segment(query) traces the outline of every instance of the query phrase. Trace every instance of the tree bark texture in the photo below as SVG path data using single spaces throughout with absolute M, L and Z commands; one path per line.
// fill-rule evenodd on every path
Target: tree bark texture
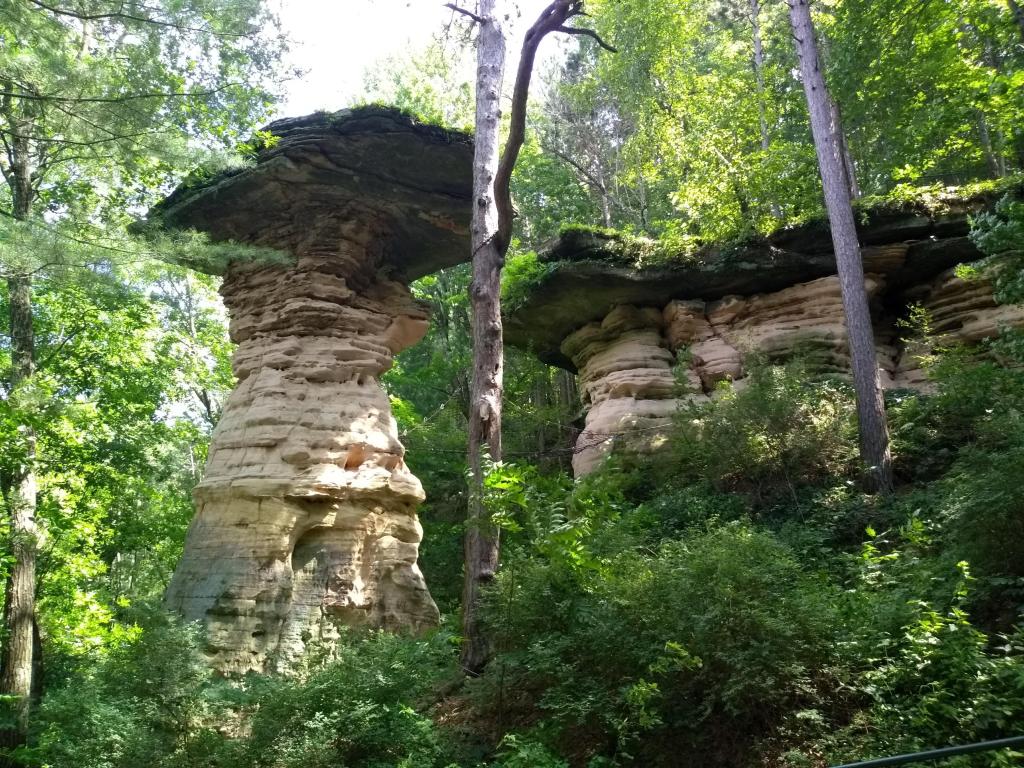
M 750 17 L 752 26 L 753 46 L 753 67 L 757 85 L 759 125 L 762 150 L 767 151 L 770 145 L 770 139 L 766 114 L 766 92 L 764 73 L 764 57 L 760 17 L 760 0 L 750 0 Z
M 808 0 L 789 0 L 791 25 L 797 50 L 830 225 L 846 320 L 859 422 L 860 455 L 867 472 L 866 480 L 873 491 L 888 492 L 892 487 L 892 470 L 886 418 L 880 382 L 869 306 L 865 289 L 863 266 L 840 138 L 841 127 L 836 122 L 837 113 L 832 109 L 820 64 L 811 13 Z
M 36 521 L 37 482 L 35 473 L 36 439 L 31 424 L 21 424 L 22 442 L 15 465 L 3 479 L 2 488 L 9 526 L 9 547 L 12 563 L 6 582 L 3 618 L 6 640 L 0 656 L 0 696 L 8 697 L 8 714 L 13 716 L 13 726 L 0 729 L 0 746 L 13 747 L 23 743 L 27 732 L 33 686 L 33 670 L 39 665 L 35 645 L 35 610 L 36 564 L 39 534 Z M 13 395 L 29 383 L 35 372 L 35 356 L 31 276 L 27 272 L 8 276 L 12 365 L 8 391 Z M 20 135 L 11 140 L 8 150 L 9 165 L 4 174 L 10 189 L 14 219 L 24 221 L 29 218 L 35 193 L 31 159 L 33 150 L 27 137 Z
M 23 742 L 27 729 L 33 683 L 36 567 L 38 536 L 36 520 L 36 479 L 33 467 L 35 456 L 35 436 L 27 426 L 23 432 L 24 443 L 15 469 L 5 481 L 5 503 L 9 519 L 9 550 L 13 561 L 6 584 L 4 612 L 4 624 L 6 639 L 0 664 L 0 694 L 9 698 L 15 726 L 0 730 L 0 746 L 13 747 Z M 15 276 L 8 279 L 13 370 L 11 380 L 12 392 L 32 377 L 34 366 L 34 344 L 32 318 L 31 280 L 26 276 Z
M 498 565 L 500 532 L 491 522 L 483 503 L 483 456 L 486 452 L 494 462 L 500 460 L 503 371 L 503 346 L 500 307 L 500 278 L 505 252 L 498 234 L 499 218 L 494 189 L 500 154 L 501 92 L 504 76 L 507 43 L 498 0 L 479 0 L 478 20 L 473 206 L 471 229 L 472 255 L 472 278 L 470 288 L 471 319 L 474 349 L 468 430 L 470 479 L 468 521 L 465 539 L 465 568 L 462 601 L 462 666 L 468 674 L 478 674 L 487 662 L 490 652 L 488 640 L 480 624 L 479 606 L 481 588 L 494 578 Z

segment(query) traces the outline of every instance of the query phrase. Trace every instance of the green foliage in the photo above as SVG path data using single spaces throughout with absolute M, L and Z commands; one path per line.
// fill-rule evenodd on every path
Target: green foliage
M 677 430 L 671 442 L 671 474 L 693 480 L 705 479 L 720 491 L 746 492 L 757 504 L 772 504 L 787 496 L 794 501 L 799 487 L 824 483 L 830 478 L 845 476 L 854 458 L 851 448 L 855 420 L 848 386 L 838 381 L 809 382 L 806 370 L 799 362 L 780 367 L 754 363 L 740 389 L 724 383 L 712 402 L 693 404 L 680 410 Z
M 0 471 L 6 471 L 25 454 L 25 424 L 32 425 L 43 460 L 36 469 L 39 488 L 37 519 L 44 537 L 38 568 L 40 621 L 46 636 L 47 674 L 59 679 L 67 662 L 119 638 L 125 628 L 114 618 L 120 604 L 160 594 L 180 553 L 184 533 L 192 514 L 190 494 L 205 456 L 205 446 L 222 398 L 231 384 L 223 316 L 213 309 L 213 284 L 167 267 L 151 267 L 132 276 L 83 271 L 55 280 L 37 280 L 35 302 L 36 376 L 0 400 L 0 433 L 7 448 L 0 460 Z M 0 288 L 0 330 L 6 332 L 7 296 Z M 9 348 L 0 351 L 0 367 L 10 366 Z M 153 290 L 132 284 L 135 279 Z
M 996 205 L 992 212 L 980 214 L 973 222 L 971 237 L 980 250 L 988 256 L 985 265 L 993 275 L 996 299 L 1003 303 L 1024 303 L 1024 201 L 1017 195 L 1005 195 Z
M 467 48 L 436 42 L 422 50 L 394 56 L 380 61 L 364 74 L 364 103 L 382 103 L 398 107 L 410 113 L 423 122 L 454 127 L 466 131 L 473 131 L 475 113 L 472 68 L 467 59 Z
M 254 678 L 232 682 L 214 676 L 200 652 L 202 640 L 198 630 L 153 609 L 140 615 L 130 634 L 97 660 L 80 667 L 66 685 L 49 693 L 41 706 L 32 747 L 19 752 L 23 764 L 64 768 L 113 768 L 134 766 L 236 768 L 309 766 L 366 768 L 443 766 L 446 747 L 438 729 L 428 717 L 414 709 L 454 672 L 455 646 L 444 632 L 422 640 L 381 633 L 353 633 L 342 640 L 329 660 L 317 662 L 299 676 Z
M 845 762 L 866 755 L 896 754 L 1001 737 L 1011 732 L 1024 712 L 1024 648 L 1019 635 L 987 635 L 972 624 L 964 606 L 971 581 L 964 561 L 958 564 L 959 576 L 953 598 L 942 607 L 919 600 L 909 601 L 903 622 L 898 628 L 862 627 L 861 648 L 864 655 L 848 685 L 862 700 L 861 708 L 853 713 L 848 724 L 832 733 L 823 729 L 809 752 L 825 751 L 831 762 Z M 1019 756 L 1011 752 L 993 752 L 963 764 L 993 766 L 1013 765 Z M 875 567 L 888 568 L 899 559 L 891 555 L 875 560 Z
M 254 714 L 250 723 L 252 733 L 238 749 L 235 765 L 281 768 L 328 768 L 339 766 L 426 768 L 443 765 L 443 740 L 430 718 L 413 708 L 442 681 L 453 674 L 454 646 L 443 632 L 421 641 L 385 633 L 372 633 L 345 639 L 334 653 L 335 658 L 297 682 L 288 678 L 254 682 Z
M 504 737 L 499 747 L 498 757 L 500 762 L 496 764 L 504 768 L 568 768 L 568 763 L 554 755 L 546 748 L 542 744 L 510 734 Z
M 501 293 L 501 300 L 504 313 L 512 312 L 523 304 L 536 286 L 545 276 L 551 272 L 553 265 L 549 263 L 543 263 L 539 261 L 535 252 L 512 254 L 507 260 L 502 274 Z
M 564 754 L 608 757 L 627 762 L 631 755 L 646 765 L 671 765 L 672 744 L 683 745 L 701 764 L 718 764 L 724 735 L 734 746 L 729 755 L 740 754 L 779 713 L 816 701 L 822 694 L 812 672 L 827 655 L 831 625 L 834 620 L 833 593 L 820 579 L 802 572 L 789 551 L 772 536 L 737 524 L 664 544 L 654 554 L 634 551 L 610 557 L 604 570 L 573 575 L 556 562 L 526 562 L 504 571 L 489 610 L 502 650 L 479 689 L 491 703 L 500 695 L 513 714 L 534 706 L 544 716 L 534 732 Z
M 68 685 L 49 694 L 40 708 L 33 747 L 25 751 L 24 762 L 28 765 L 46 765 L 55 768 L 127 768 L 140 765 L 177 766 L 204 764 L 191 762 L 192 749 L 207 739 L 206 724 L 226 715 L 225 699 L 198 650 L 198 632 L 156 609 L 145 612 L 126 638 L 111 647 L 94 667 L 85 667 Z
M 644 233 L 712 243 L 771 230 L 821 215 L 820 191 L 801 87 L 793 75 L 796 64 L 785 5 L 731 0 L 592 1 L 587 6 L 594 28 L 620 52 L 610 56 L 587 39 L 547 78 L 550 92 L 535 123 L 540 144 L 574 180 L 569 220 L 575 220 L 577 190 L 588 193 L 595 214 L 587 221 Z M 867 196 L 902 197 L 901 185 L 941 187 L 1002 178 L 1021 171 L 1024 134 L 1020 130 L 1024 76 L 1019 28 L 1009 4 L 974 0 L 918 6 L 908 0 L 879 4 L 864 0 L 843 0 L 814 7 L 822 55 L 858 183 Z M 550 168 L 530 188 L 535 199 L 556 198 L 566 183 Z

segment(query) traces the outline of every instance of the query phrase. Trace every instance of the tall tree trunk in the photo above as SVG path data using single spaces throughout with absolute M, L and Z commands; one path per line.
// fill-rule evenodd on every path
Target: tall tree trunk
M 841 158 L 844 177 L 851 199 L 855 200 L 861 198 L 861 191 L 857 178 L 856 169 L 846 135 L 843 129 L 843 121 L 839 104 L 825 87 L 825 91 L 828 101 L 830 123 L 835 127 L 836 137 Z M 821 69 L 821 59 L 828 59 L 828 41 L 824 39 L 819 41 L 815 36 L 814 41 L 815 50 L 818 57 L 818 68 Z
M 495 577 L 499 557 L 499 530 L 493 525 L 483 504 L 483 455 L 485 451 L 495 462 L 501 459 L 501 420 L 503 376 L 503 343 L 500 307 L 500 275 L 504 260 L 504 250 L 498 236 L 499 216 L 494 194 L 494 180 L 499 166 L 501 98 L 507 46 L 499 0 L 479 0 L 478 23 L 472 229 L 472 276 L 470 295 L 474 358 L 470 398 L 468 447 L 470 472 L 468 523 L 465 538 L 465 568 L 462 601 L 462 665 L 468 674 L 478 674 L 487 662 L 490 652 L 488 640 L 480 624 L 479 603 L 481 588 Z
M 10 535 L 9 550 L 13 560 L 7 581 L 3 619 L 6 632 L 6 641 L 0 661 L 0 694 L 9 698 L 14 717 L 14 726 L 0 730 L 0 745 L 10 747 L 22 743 L 26 734 L 33 686 L 36 560 L 38 541 L 36 519 L 35 435 L 27 425 L 22 433 L 24 442 L 17 466 L 5 483 L 5 501 L 9 519 Z M 34 369 L 34 347 L 31 284 L 30 277 L 21 275 L 8 278 L 12 356 L 11 393 L 31 379 Z
M 764 57 L 760 18 L 760 0 L 750 0 L 750 8 L 753 42 L 753 67 L 756 79 L 758 102 L 758 112 L 761 144 L 762 150 L 767 151 L 770 145 L 770 139 L 766 114 L 766 93 L 764 73 Z
M 832 236 L 846 319 L 859 423 L 860 455 L 867 472 L 867 480 L 871 489 L 880 492 L 891 491 L 893 483 L 887 426 L 860 249 L 857 236 L 849 186 L 847 182 L 840 138 L 841 127 L 835 123 L 837 113 L 833 111 L 821 68 L 808 0 L 788 0 L 791 24 L 798 55 Z
M 841 113 L 838 103 L 830 95 L 829 104 L 831 123 L 835 128 L 841 156 L 844 176 L 851 200 L 855 200 L 861 198 L 861 190 L 857 178 L 856 169 L 846 135 L 842 128 L 843 124 Z
M 6 640 L 0 659 L 0 696 L 7 697 L 14 721 L 10 727 L 0 729 L 0 745 L 10 747 L 23 743 L 27 730 L 33 689 L 36 561 L 38 545 L 38 530 L 35 517 L 37 488 L 35 475 L 36 439 L 31 424 L 21 424 L 23 442 L 16 465 L 3 482 L 3 494 L 9 520 L 9 549 L 12 561 L 6 584 L 3 617 Z M 26 272 L 8 277 L 12 366 L 8 390 L 14 396 L 31 381 L 35 369 L 31 275 Z M 30 215 L 34 193 L 28 130 L 15 123 L 25 135 L 14 136 L 9 151 L 10 165 L 5 174 L 11 193 L 13 217 L 24 222 Z

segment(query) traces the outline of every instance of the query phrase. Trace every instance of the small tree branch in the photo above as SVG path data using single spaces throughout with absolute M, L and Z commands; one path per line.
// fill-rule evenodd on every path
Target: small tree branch
M 479 24 L 484 24 L 484 19 L 478 15 L 468 10 L 458 6 L 453 3 L 447 3 L 443 6 L 455 12 L 466 16 L 470 18 L 475 22 Z
M 197 32 L 226 37 L 243 37 L 251 32 L 216 32 L 208 27 L 193 27 L 145 16 L 138 16 L 120 11 L 105 13 L 82 13 L 64 8 L 60 8 L 38 0 L 27 0 L 32 4 L 41 9 L 58 16 L 68 17 L 83 21 L 119 20 L 176 29 L 183 32 Z
M 130 101 L 161 98 L 165 99 L 178 98 L 202 98 L 215 95 L 232 87 L 240 85 L 240 83 L 229 83 L 221 87 L 205 91 L 158 92 L 138 93 L 114 97 L 71 97 L 54 94 L 35 94 L 27 92 L 7 91 L 0 91 L 0 96 L 14 99 L 45 102 L 78 103 L 116 104 Z
M 585 34 L 589 31 L 565 26 L 567 20 L 583 14 L 583 0 L 554 0 L 540 14 L 537 20 L 526 33 L 513 92 L 509 135 L 494 179 L 494 194 L 498 215 L 497 244 L 502 253 L 506 252 L 511 240 L 515 211 L 511 198 L 511 177 L 525 139 L 527 102 L 530 84 L 537 51 L 540 43 L 548 33 L 560 31 L 572 34 Z M 603 42 L 595 33 L 591 33 L 606 49 L 615 50 Z
M 582 28 L 572 27 L 561 25 L 553 31 L 574 35 L 589 37 L 593 39 L 604 49 L 615 54 L 619 51 L 614 47 L 605 42 L 594 30 Z

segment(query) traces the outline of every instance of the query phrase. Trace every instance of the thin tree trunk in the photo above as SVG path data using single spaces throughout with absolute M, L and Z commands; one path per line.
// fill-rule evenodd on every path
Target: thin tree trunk
M 1001 173 L 1000 164 L 993 146 L 987 121 L 984 114 L 981 110 L 977 110 L 977 121 L 979 137 L 984 157 L 992 178 L 997 178 L 1001 177 Z
M 832 236 L 846 319 L 859 423 L 860 455 L 866 469 L 868 484 L 873 491 L 890 492 L 893 483 L 886 417 L 880 382 L 869 307 L 864 280 L 863 266 L 839 137 L 842 129 L 835 122 L 837 115 L 832 109 L 820 64 L 808 0 L 789 0 L 790 19 L 798 55 Z
M 829 106 L 831 118 L 831 123 L 835 128 L 840 150 L 844 175 L 851 199 L 855 200 L 861 198 L 861 190 L 857 178 L 856 169 L 846 135 L 842 128 L 843 124 L 841 113 L 838 103 L 830 95 Z
M 462 665 L 468 674 L 479 674 L 490 656 L 489 642 L 480 624 L 479 605 L 481 588 L 495 577 L 499 557 L 499 531 L 491 522 L 483 503 L 483 454 L 487 453 L 494 462 L 501 459 L 501 420 L 503 373 L 503 345 L 500 306 L 500 278 L 504 255 L 498 235 L 499 218 L 494 191 L 494 180 L 499 166 L 501 97 L 505 66 L 506 41 L 497 0 L 479 0 L 478 13 L 475 137 L 472 228 L 473 272 L 470 290 L 474 359 L 470 398 L 468 447 L 470 472 L 468 523 L 465 538 L 465 568 L 462 601 Z
M 565 26 L 566 20 L 583 14 L 583 0 L 554 0 L 542 10 L 537 20 L 526 32 L 513 90 L 508 138 L 499 158 L 500 91 L 503 81 L 506 47 L 497 0 L 479 0 L 477 14 L 470 14 L 478 24 L 474 177 L 474 206 L 472 223 L 473 273 L 470 292 L 474 366 L 469 421 L 470 506 L 465 548 L 466 559 L 463 598 L 463 628 L 462 665 L 468 674 L 477 674 L 488 661 L 490 647 L 479 621 L 479 599 L 481 587 L 495 577 L 499 553 L 499 531 L 492 523 L 483 504 L 482 454 L 486 450 L 495 462 L 501 458 L 501 425 L 503 354 L 502 326 L 500 310 L 500 278 L 505 256 L 511 242 L 514 212 L 510 189 L 511 177 L 525 138 L 528 94 L 538 46 L 545 36 L 552 31 L 589 36 L 606 49 L 615 51 L 591 30 Z
M 750 7 L 753 41 L 753 66 L 755 74 L 757 88 L 759 125 L 762 150 L 767 151 L 770 145 L 770 140 L 766 112 L 766 93 L 764 73 L 764 56 L 760 20 L 760 0 L 750 0 Z

